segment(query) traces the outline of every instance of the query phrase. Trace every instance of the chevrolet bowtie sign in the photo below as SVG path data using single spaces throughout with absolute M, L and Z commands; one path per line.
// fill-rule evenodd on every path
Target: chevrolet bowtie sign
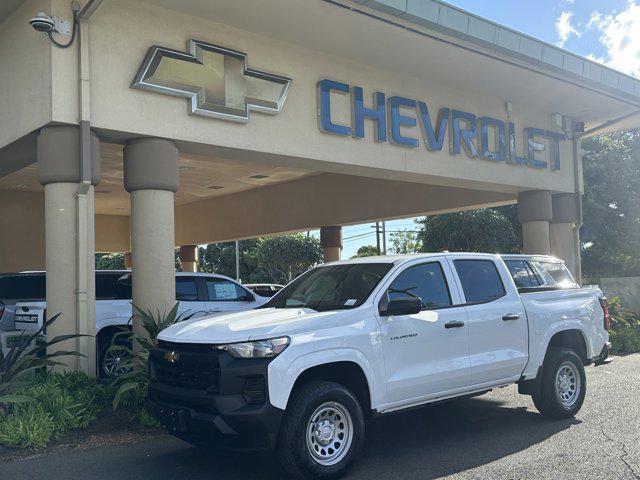
M 187 98 L 190 105 L 190 113 L 244 123 L 249 121 L 249 110 L 270 114 L 277 114 L 283 106 L 292 79 L 248 68 L 246 54 L 226 48 L 193 40 L 189 40 L 187 47 L 187 53 L 158 46 L 154 46 L 150 48 L 131 86 L 135 88 Z

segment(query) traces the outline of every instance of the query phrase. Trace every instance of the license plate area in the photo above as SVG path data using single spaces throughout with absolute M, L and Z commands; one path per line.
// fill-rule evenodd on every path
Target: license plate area
M 24 323 L 35 324 L 39 323 L 39 315 L 37 314 L 33 314 L 15 313 L 14 316 L 14 323 Z
M 163 427 L 172 433 L 183 432 L 187 432 L 186 418 L 187 412 L 183 409 L 166 406 L 161 406 L 156 411 L 156 415 Z

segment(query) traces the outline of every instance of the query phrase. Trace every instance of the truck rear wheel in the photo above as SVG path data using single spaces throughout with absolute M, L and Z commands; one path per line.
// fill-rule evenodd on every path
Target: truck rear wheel
M 586 392 L 586 379 L 584 367 L 581 359 L 574 351 L 563 348 L 552 348 L 545 359 L 541 376 L 538 380 L 537 387 L 532 395 L 533 402 L 540 413 L 548 417 L 559 419 L 565 419 L 575 416 L 582 406 Z
M 364 418 L 361 406 L 353 393 L 342 385 L 332 382 L 312 381 L 302 385 L 295 391 L 286 411 L 280 431 L 277 448 L 279 461 L 287 472 L 298 478 L 310 478 L 325 479 L 338 478 L 346 473 L 362 449 L 365 429 Z

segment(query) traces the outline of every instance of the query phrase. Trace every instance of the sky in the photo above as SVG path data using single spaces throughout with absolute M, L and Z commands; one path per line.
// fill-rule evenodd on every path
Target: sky
M 640 0 L 446 0 L 451 4 L 480 16 L 609 66 L 625 73 L 640 77 Z M 355 254 L 358 248 L 364 245 L 376 245 L 375 230 L 371 223 L 343 228 L 344 243 L 343 258 L 349 258 Z M 413 218 L 387 222 L 387 246 L 391 246 L 391 233 L 400 230 L 417 230 Z

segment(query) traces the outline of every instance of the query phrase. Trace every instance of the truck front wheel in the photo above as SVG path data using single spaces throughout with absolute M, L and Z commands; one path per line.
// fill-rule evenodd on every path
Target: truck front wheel
M 586 392 L 586 378 L 583 363 L 579 356 L 571 350 L 563 348 L 552 348 L 545 359 L 542 373 L 532 397 L 534 403 L 539 412 L 546 416 L 557 419 L 565 419 L 575 416 L 582 406 Z
M 297 478 L 313 478 L 324 479 L 337 478 L 346 473 L 362 449 L 365 427 L 362 409 L 357 399 L 351 391 L 338 383 L 319 381 L 311 381 L 303 384 L 295 390 L 287 408 L 280 431 L 277 448 L 278 457 L 284 469 Z

